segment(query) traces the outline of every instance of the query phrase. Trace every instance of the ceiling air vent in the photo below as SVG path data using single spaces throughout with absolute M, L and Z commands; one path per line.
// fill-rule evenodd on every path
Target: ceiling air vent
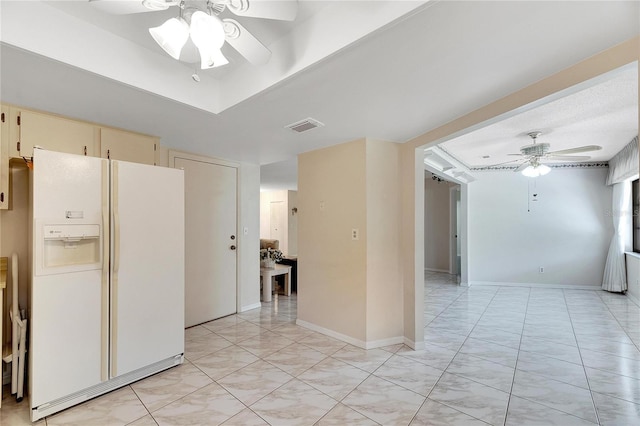
M 324 124 L 314 119 L 310 118 L 306 118 L 306 119 L 296 122 L 286 126 L 285 127 L 295 132 L 300 133 L 310 130 L 315 128 L 324 126 Z

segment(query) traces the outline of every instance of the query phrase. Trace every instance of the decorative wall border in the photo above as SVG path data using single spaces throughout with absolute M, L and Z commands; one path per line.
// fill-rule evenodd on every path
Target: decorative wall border
M 605 168 L 609 168 L 608 162 L 597 162 L 575 163 L 568 163 L 556 164 L 548 163 L 544 164 L 551 168 L 556 169 L 582 169 Z M 517 169 L 518 165 L 512 166 L 508 166 L 505 165 L 501 166 L 495 166 L 473 167 L 469 169 L 474 172 L 493 171 L 512 171 Z

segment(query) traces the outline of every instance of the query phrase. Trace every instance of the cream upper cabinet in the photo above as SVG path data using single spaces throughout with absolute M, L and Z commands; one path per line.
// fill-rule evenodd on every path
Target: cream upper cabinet
M 1 105 L 0 108 L 0 165 L 0 210 L 8 209 L 9 199 L 9 125 L 10 115 L 8 106 Z
M 3 105 L 2 107 L 8 109 L 8 122 L 6 119 L 4 124 L 8 126 L 8 140 L 9 158 L 20 158 L 19 146 L 20 134 L 20 129 L 18 124 L 20 119 L 20 112 L 17 108 Z
M 19 124 L 20 134 L 19 154 L 23 157 L 32 157 L 34 146 L 38 146 L 48 150 L 83 155 L 94 156 L 94 149 L 98 136 L 98 128 L 90 124 L 26 110 L 21 110 Z
M 156 163 L 156 151 L 158 139 L 154 137 L 103 127 L 100 132 L 101 157 L 106 158 L 155 165 Z

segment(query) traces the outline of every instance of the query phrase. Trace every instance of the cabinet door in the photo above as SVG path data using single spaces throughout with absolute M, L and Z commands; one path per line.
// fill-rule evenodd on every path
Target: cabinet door
M 0 210 L 8 209 L 9 199 L 9 157 L 8 153 L 9 145 L 9 107 L 2 105 L 0 108 L 0 174 Z
M 100 140 L 101 152 L 101 157 L 111 159 L 152 165 L 156 165 L 156 150 L 157 138 L 109 128 L 101 128 L 101 136 Z
M 20 112 L 17 108 L 13 107 L 8 107 L 9 112 L 8 127 L 8 134 L 9 158 L 20 158 L 19 146 L 20 134 L 20 129 L 18 124 L 20 117 Z
M 22 110 L 20 114 L 20 155 L 24 157 L 32 157 L 34 145 L 48 150 L 73 154 L 94 156 L 94 125 L 30 111 Z

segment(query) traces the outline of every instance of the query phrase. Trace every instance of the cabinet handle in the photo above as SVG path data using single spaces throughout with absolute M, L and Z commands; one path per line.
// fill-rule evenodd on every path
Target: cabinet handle
M 3 203 L 4 201 L 4 192 L 0 193 L 0 203 Z

